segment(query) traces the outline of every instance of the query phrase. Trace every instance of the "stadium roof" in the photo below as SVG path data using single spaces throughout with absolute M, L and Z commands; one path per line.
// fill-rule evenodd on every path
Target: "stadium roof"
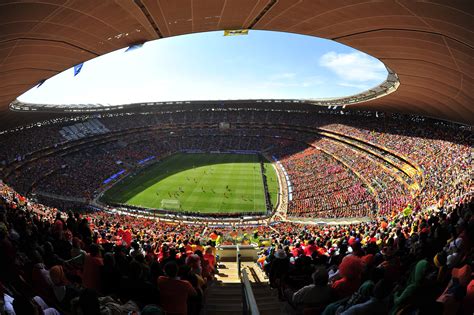
M 383 97 L 351 105 L 356 108 L 411 113 L 474 124 L 474 65 L 473 61 L 474 35 L 474 6 L 471 1 L 338 1 L 252 0 L 192 0 L 78 1 L 45 0 L 41 1 L 1 1 L 0 6 L 0 119 L 8 116 L 8 105 L 18 96 L 41 81 L 77 64 L 95 57 L 133 44 L 166 37 L 205 31 L 247 29 L 270 30 L 296 33 L 332 39 L 367 53 L 379 59 L 398 75 L 400 85 L 396 91 Z

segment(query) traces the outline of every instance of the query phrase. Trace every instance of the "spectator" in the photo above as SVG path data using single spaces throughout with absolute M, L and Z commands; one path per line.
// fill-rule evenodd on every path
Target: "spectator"
M 320 307 L 326 305 L 330 301 L 331 295 L 331 290 L 328 284 L 328 276 L 327 272 L 325 268 L 319 265 L 311 276 L 313 281 L 311 285 L 306 286 L 302 288 L 293 294 L 288 300 L 290 304 L 294 306 L 298 314 L 302 314 L 305 308 L 309 308 Z
M 389 283 L 385 280 L 380 280 L 375 286 L 373 292 L 373 296 L 367 301 L 359 304 L 355 304 L 343 311 L 340 315 L 362 315 L 366 314 L 381 315 L 388 314 L 389 310 L 389 296 L 391 292 L 391 287 Z
M 59 315 L 61 314 L 54 308 L 48 306 L 40 296 L 36 296 L 32 299 L 23 296 L 19 296 L 15 297 L 13 301 L 9 300 L 13 307 L 13 311 L 11 315 Z
M 100 254 L 100 250 L 98 245 L 92 244 L 90 247 L 90 253 L 85 256 L 83 271 L 83 283 L 84 287 L 95 290 L 99 291 L 101 290 L 100 271 L 103 264 L 103 260 Z
M 178 270 L 178 265 L 174 262 L 169 262 L 164 267 L 165 276 L 160 276 L 158 280 L 158 288 L 160 292 L 160 304 L 166 313 L 175 314 L 187 314 L 187 304 L 188 298 L 197 295 L 196 291 L 188 281 L 184 281 L 177 278 Z

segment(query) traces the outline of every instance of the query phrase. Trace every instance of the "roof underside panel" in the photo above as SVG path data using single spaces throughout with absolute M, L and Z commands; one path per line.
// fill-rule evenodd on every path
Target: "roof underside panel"
M 345 1 L 243 0 L 172 0 L 96 1 L 89 0 L 51 1 L 2 1 L 0 5 L 0 113 L 5 111 L 11 101 L 41 80 L 46 79 L 76 64 L 131 44 L 160 38 L 205 31 L 246 28 L 292 32 L 332 39 L 365 52 L 379 59 L 398 74 L 401 84 L 397 91 L 385 97 L 351 106 L 364 109 L 405 112 L 441 118 L 470 124 L 474 124 L 474 62 L 474 6 L 471 1 Z

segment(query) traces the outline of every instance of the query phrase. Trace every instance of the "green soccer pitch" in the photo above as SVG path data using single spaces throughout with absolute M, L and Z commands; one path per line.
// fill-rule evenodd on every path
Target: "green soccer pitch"
M 254 155 L 230 154 L 183 154 L 179 153 L 171 156 L 159 162 L 144 169 L 136 175 L 127 177 L 105 192 L 101 200 L 110 203 L 119 203 L 156 209 L 163 209 L 180 212 L 223 213 L 231 214 L 249 212 L 265 213 L 266 211 L 263 181 L 258 156 Z M 272 205 L 276 206 L 278 195 L 278 182 L 276 173 L 270 162 L 264 162 L 264 168 Z

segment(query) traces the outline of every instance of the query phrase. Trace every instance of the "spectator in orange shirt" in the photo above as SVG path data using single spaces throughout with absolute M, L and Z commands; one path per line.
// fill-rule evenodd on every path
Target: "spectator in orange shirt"
M 204 250 L 203 246 L 200 243 L 199 239 L 196 239 L 193 246 L 192 245 L 193 249 L 193 252 L 197 252 L 195 251 L 200 250 L 202 253 Z
M 216 261 L 215 257 L 212 250 L 212 247 L 208 246 L 205 251 L 204 258 L 209 263 L 210 271 L 213 272 L 215 271 Z

